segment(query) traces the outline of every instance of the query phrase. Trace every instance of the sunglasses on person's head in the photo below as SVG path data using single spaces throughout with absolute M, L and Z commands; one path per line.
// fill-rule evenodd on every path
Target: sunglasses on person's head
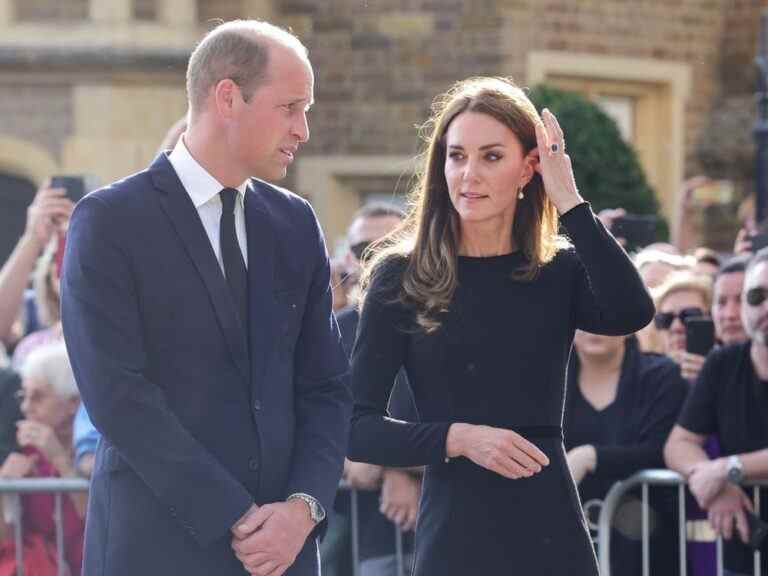
M 760 287 L 755 287 L 750 289 L 746 293 L 746 300 L 749 305 L 755 307 L 761 305 L 768 297 L 768 288 Z
M 704 315 L 704 312 L 701 308 L 695 307 L 690 308 L 685 308 L 676 313 L 674 312 L 659 312 L 654 317 L 654 323 L 657 329 L 662 330 L 668 330 L 676 318 L 679 318 L 683 325 L 688 318 L 700 317 Z
M 350 246 L 350 250 L 357 260 L 362 261 L 363 255 L 366 250 L 372 243 L 371 241 L 362 241 Z

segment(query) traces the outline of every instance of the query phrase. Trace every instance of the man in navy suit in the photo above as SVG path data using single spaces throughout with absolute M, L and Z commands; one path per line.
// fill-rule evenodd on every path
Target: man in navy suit
M 171 154 L 161 154 L 146 170 L 86 196 L 75 209 L 69 229 L 62 282 L 63 329 L 82 398 L 102 438 L 96 454 L 87 519 L 84 576 L 223 575 L 301 576 L 319 573 L 315 537 L 334 496 L 346 450 L 351 403 L 347 379 L 348 366 L 331 308 L 329 262 L 319 224 L 306 200 L 266 183 L 283 178 L 298 148 L 309 136 L 306 113 L 313 100 L 313 73 L 304 47 L 293 35 L 263 22 L 239 21 L 221 25 L 206 36 L 190 57 L 187 75 L 190 126 Z

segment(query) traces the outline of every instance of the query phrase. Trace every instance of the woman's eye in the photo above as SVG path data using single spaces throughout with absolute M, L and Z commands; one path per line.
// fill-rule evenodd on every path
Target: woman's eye
M 491 152 L 486 155 L 486 159 L 492 161 L 496 161 L 501 159 L 503 157 L 499 154 L 494 152 Z
M 463 154 L 459 152 L 452 152 L 449 154 L 449 158 L 450 158 L 453 160 L 459 160 L 463 158 Z

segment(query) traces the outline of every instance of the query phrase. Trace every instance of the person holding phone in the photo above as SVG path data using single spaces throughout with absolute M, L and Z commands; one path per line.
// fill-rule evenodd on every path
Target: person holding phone
M 56 244 L 66 227 L 75 204 L 66 197 L 66 190 L 61 188 L 53 188 L 47 182 L 37 192 L 27 211 L 26 227 L 23 234 L 19 239 L 12 253 L 0 271 L 0 340 L 8 342 L 13 324 L 18 317 L 23 304 L 24 292 L 40 255 L 52 242 Z M 56 245 L 48 249 L 55 253 Z M 58 321 L 58 301 L 55 314 Z
M 391 467 L 426 466 L 417 531 L 414 575 L 523 574 L 598 574 L 596 560 L 564 451 L 562 427 L 566 368 L 575 329 L 621 336 L 636 331 L 652 320 L 653 304 L 629 257 L 596 217 L 576 187 L 563 132 L 553 114 L 545 109 L 540 116 L 521 88 L 504 78 L 474 78 L 459 83 L 435 100 L 420 181 L 414 188 L 414 209 L 387 246 L 376 252 L 363 275 L 365 294 L 351 367 L 355 402 L 349 459 Z M 386 405 L 399 370 L 406 371 L 420 418 L 419 422 L 390 419 Z M 567 228 L 573 247 L 558 235 L 559 221 Z
M 663 284 L 653 291 L 657 312 L 654 317 L 654 325 L 659 335 L 662 352 L 671 358 L 679 365 L 683 378 L 689 381 L 694 381 L 705 361 L 705 354 L 700 350 L 690 352 L 687 348 L 686 320 L 690 318 L 708 317 L 711 306 L 711 283 L 708 278 L 696 275 L 689 271 L 680 271 L 669 275 Z
M 756 529 L 760 524 L 752 514 L 768 520 L 768 499 L 761 498 L 761 510 L 754 510 L 751 500 L 739 484 L 745 480 L 768 479 L 768 346 L 768 249 L 762 249 L 751 259 L 746 269 L 741 313 L 744 326 L 750 340 L 717 349 L 710 354 L 666 444 L 664 453 L 667 466 L 686 476 L 691 491 L 702 508 L 706 509 L 712 528 L 726 539 L 724 550 L 724 565 L 731 575 L 752 575 L 753 558 L 751 546 L 762 546 L 762 572 L 768 571 L 768 556 L 764 542 L 755 542 Z M 710 459 L 703 448 L 709 435 L 717 435 L 720 446 L 720 457 Z

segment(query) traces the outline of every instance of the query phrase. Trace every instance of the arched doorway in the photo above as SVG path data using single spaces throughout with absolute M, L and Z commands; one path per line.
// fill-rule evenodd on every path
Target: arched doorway
M 0 172 L 0 266 L 6 261 L 24 230 L 26 222 L 26 211 L 35 194 L 36 188 L 33 182 L 28 179 L 15 175 Z

